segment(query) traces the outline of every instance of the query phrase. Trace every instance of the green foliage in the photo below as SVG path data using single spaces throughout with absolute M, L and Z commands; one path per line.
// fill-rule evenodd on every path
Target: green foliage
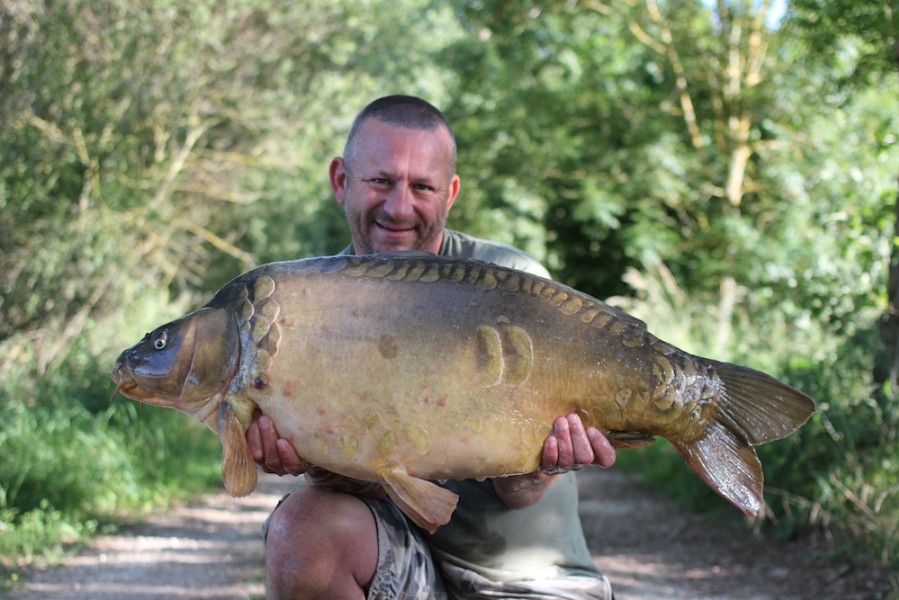
M 104 527 L 118 522 L 126 512 L 142 511 L 211 488 L 218 480 L 219 449 L 216 436 L 211 432 L 185 426 L 189 423 L 173 414 L 122 417 L 125 410 L 115 407 L 96 415 L 90 414 L 82 404 L 70 399 L 58 398 L 27 408 L 21 405 L 9 405 L 4 398 L 1 414 L 5 421 L 0 440 L 5 459 L 0 468 L 0 525 L 5 532 L 0 538 L 0 555 L 5 561 L 24 561 L 64 543 L 71 543 Z M 189 461 L 184 460 L 185 454 L 193 458 Z
M 783 377 L 819 399 L 819 415 L 798 434 L 760 450 L 768 471 L 773 517 L 788 536 L 811 523 L 847 534 L 886 561 L 895 561 L 895 489 L 883 483 L 895 480 L 896 405 L 872 387 L 872 372 L 882 352 L 875 333 L 877 320 L 887 305 L 884 294 L 897 191 L 899 88 L 887 61 L 877 71 L 865 57 L 882 56 L 892 48 L 889 10 L 877 4 L 842 12 L 800 3 L 776 29 L 766 26 L 765 4 L 742 2 L 702 3 L 557 5 L 552 7 L 505 1 L 455 4 L 471 36 L 446 51 L 459 75 L 460 94 L 452 108 L 463 144 L 476 158 L 463 179 L 476 181 L 477 194 L 460 215 L 492 234 L 494 210 L 504 215 L 514 242 L 528 244 L 527 232 L 543 227 L 550 265 L 561 279 L 600 296 L 619 296 L 616 302 L 646 319 L 653 331 L 693 352 L 746 364 Z M 708 495 L 676 454 L 663 447 L 650 449 L 639 466 L 668 490 L 679 487 L 690 501 L 707 505 Z M 850 95 L 847 74 L 863 74 Z M 857 25 L 845 31 L 843 15 Z
M 895 72 L 899 65 L 899 50 L 897 46 L 897 17 L 895 7 L 886 1 L 856 2 L 849 0 L 792 0 L 791 6 L 792 17 L 788 24 L 808 46 L 809 50 L 803 58 L 803 62 L 825 65 L 828 71 L 835 74 L 834 82 L 840 86 L 863 86 L 877 83 L 884 73 Z

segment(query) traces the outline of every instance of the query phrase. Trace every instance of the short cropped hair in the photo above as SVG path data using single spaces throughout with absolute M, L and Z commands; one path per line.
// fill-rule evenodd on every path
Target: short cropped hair
M 365 121 L 373 119 L 392 125 L 413 129 L 422 129 L 432 131 L 443 127 L 448 131 L 451 141 L 451 155 L 450 174 L 455 173 L 457 152 L 454 133 L 449 122 L 441 111 L 426 101 L 418 97 L 403 95 L 392 95 L 377 99 L 369 104 L 358 114 L 353 123 L 344 148 L 343 156 L 347 170 L 351 170 L 355 152 L 355 141 Z

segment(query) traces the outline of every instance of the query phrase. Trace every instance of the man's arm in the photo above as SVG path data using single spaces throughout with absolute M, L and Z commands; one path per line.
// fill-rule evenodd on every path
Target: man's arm
M 579 416 L 573 413 L 563 417 L 557 418 L 553 425 L 553 430 L 544 443 L 541 465 L 542 469 L 530 474 L 493 479 L 494 488 L 498 496 L 509 508 L 516 509 L 525 508 L 538 502 L 546 491 L 562 473 L 592 464 L 607 468 L 614 465 L 616 458 L 615 451 L 605 436 L 595 428 L 585 429 Z

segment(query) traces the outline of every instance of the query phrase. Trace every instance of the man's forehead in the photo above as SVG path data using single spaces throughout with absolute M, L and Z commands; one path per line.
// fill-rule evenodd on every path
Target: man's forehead
M 451 158 L 451 150 L 445 138 L 438 137 L 438 131 L 397 127 L 392 127 L 390 131 L 373 131 L 363 139 L 357 148 L 356 158 L 362 168 L 382 171 L 386 174 L 395 174 L 397 170 L 412 171 L 423 177 L 429 175 L 436 169 L 444 170 Z
M 411 126 L 386 122 L 375 118 L 370 118 L 364 122 L 358 134 L 360 139 L 369 140 L 387 137 L 399 139 L 429 138 L 449 144 L 451 143 L 451 136 L 446 127 L 438 125 L 431 128 Z

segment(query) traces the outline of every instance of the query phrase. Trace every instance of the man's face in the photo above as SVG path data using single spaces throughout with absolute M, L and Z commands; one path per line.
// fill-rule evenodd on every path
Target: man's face
M 442 127 L 432 131 L 395 126 L 370 118 L 358 132 L 349 172 L 345 160 L 337 158 L 332 161 L 330 172 L 332 188 L 337 202 L 343 206 L 352 237 L 354 249 L 357 255 L 399 250 L 418 249 L 439 253 L 446 217 L 460 189 L 459 177 L 450 171 L 452 162 L 452 142 L 448 131 Z

